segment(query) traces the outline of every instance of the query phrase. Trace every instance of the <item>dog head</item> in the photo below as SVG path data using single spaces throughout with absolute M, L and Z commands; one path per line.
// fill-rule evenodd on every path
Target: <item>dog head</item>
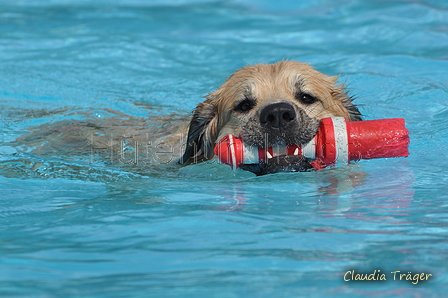
M 291 61 L 285 61 L 272 64 L 262 64 L 247 66 L 237 71 L 220 87 L 215 91 L 206 96 L 206 100 L 197 106 L 190 123 L 185 153 L 179 162 L 182 164 L 207 160 L 213 158 L 213 147 L 224 135 L 231 134 L 240 137 L 247 144 L 260 147 L 271 146 L 277 143 L 304 144 L 310 141 L 317 132 L 320 119 L 333 116 L 345 117 L 347 121 L 361 120 L 361 114 L 345 91 L 344 86 L 336 84 L 337 77 L 327 76 L 315 70 L 307 64 Z

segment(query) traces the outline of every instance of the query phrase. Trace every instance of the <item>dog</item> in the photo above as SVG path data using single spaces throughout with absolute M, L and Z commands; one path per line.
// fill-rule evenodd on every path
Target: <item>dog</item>
M 116 114 L 116 117 L 91 118 L 87 121 L 65 120 L 30 128 L 29 132 L 15 141 L 17 147 L 21 150 L 30 151 L 36 155 L 79 155 L 81 159 L 88 153 L 90 163 L 97 156 L 111 164 L 138 165 L 142 171 L 151 170 L 150 165 L 174 164 L 187 165 L 206 161 L 214 158 L 213 148 L 218 141 L 228 133 L 241 138 L 249 145 L 260 147 L 268 147 L 279 143 L 296 144 L 305 144 L 315 137 L 321 118 L 337 116 L 344 117 L 348 121 L 362 120 L 358 108 L 352 103 L 353 98 L 348 95 L 343 85 L 337 83 L 338 77 L 324 75 L 307 64 L 293 61 L 283 61 L 272 64 L 260 64 L 247 66 L 235 72 L 215 91 L 205 96 L 205 100 L 195 108 L 192 115 L 153 115 L 143 118 L 128 116 L 116 111 L 104 110 L 105 113 Z M 240 165 L 241 169 L 261 175 L 286 171 L 307 171 L 313 168 L 305 157 L 296 155 L 284 155 L 252 165 Z
M 308 64 L 294 61 L 283 61 L 272 64 L 260 64 L 247 66 L 235 72 L 215 91 L 207 95 L 204 101 L 197 106 L 190 121 L 186 143 L 185 150 L 178 163 L 184 165 L 208 160 L 213 158 L 213 147 L 224 135 L 231 134 L 241 138 L 246 144 L 259 147 L 270 146 L 280 143 L 299 144 L 306 144 L 316 135 L 321 118 L 330 117 L 343 117 L 348 121 L 358 121 L 363 119 L 358 107 L 352 103 L 353 97 L 349 96 L 344 86 L 337 83 L 338 76 L 330 76 L 320 73 Z M 306 171 L 312 168 L 304 156 L 286 155 L 254 165 L 240 165 L 242 169 L 261 175 L 283 171 Z

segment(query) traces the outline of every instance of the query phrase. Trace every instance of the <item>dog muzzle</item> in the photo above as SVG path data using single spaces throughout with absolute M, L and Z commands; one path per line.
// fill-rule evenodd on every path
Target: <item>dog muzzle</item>
M 322 118 L 317 135 L 308 144 L 294 144 L 278 143 L 266 149 L 245 144 L 243 140 L 232 135 L 227 135 L 216 144 L 214 151 L 221 163 L 230 165 L 234 170 L 242 165 L 266 164 L 276 158 L 290 157 L 285 160 L 294 160 L 294 156 L 305 158 L 314 169 L 321 169 L 330 166 L 348 163 L 362 159 L 405 157 L 409 155 L 408 148 L 410 140 L 408 131 L 405 127 L 405 120 L 400 118 L 349 122 L 342 117 Z

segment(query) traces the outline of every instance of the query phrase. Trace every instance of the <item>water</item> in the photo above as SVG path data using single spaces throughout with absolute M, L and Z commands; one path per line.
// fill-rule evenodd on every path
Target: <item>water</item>
M 442 1 L 233 1 L 88 1 L 11 1 L 0 2 L 0 188 L 0 297 L 398 297 L 444 297 L 448 289 L 448 187 L 447 162 L 448 102 L 448 5 Z M 356 164 L 309 173 L 286 173 L 256 177 L 249 173 L 232 172 L 228 166 L 208 163 L 182 168 L 157 164 L 123 164 L 107 162 L 99 153 L 67 146 L 79 130 L 62 130 L 77 122 L 81 131 L 90 125 L 118 123 L 118 128 L 129 127 L 136 131 L 153 123 L 154 116 L 181 119 L 236 69 L 258 62 L 270 63 L 284 59 L 308 62 L 327 75 L 341 75 L 367 119 L 405 118 L 411 137 L 409 158 L 362 161 Z M 387 281 L 344 281 L 345 272 L 353 270 L 357 273 L 385 272 Z M 428 281 L 393 280 L 393 271 L 433 274 Z

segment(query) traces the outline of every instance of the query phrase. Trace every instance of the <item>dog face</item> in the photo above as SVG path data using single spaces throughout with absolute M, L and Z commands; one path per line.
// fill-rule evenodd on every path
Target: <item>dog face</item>
M 307 64 L 290 61 L 285 61 L 272 64 L 261 64 L 245 67 L 235 72 L 220 88 L 206 96 L 206 100 L 195 109 L 188 133 L 186 150 L 179 163 L 190 163 L 192 158 L 197 162 L 213 158 L 213 145 L 227 134 L 232 134 L 241 138 L 248 144 L 260 147 L 268 147 L 281 142 L 293 144 L 304 144 L 310 141 L 316 133 L 321 119 L 334 116 L 345 117 L 348 121 L 361 120 L 360 113 L 356 107 L 351 103 L 352 99 L 346 94 L 343 86 L 336 84 L 337 77 L 327 76 L 315 70 Z

